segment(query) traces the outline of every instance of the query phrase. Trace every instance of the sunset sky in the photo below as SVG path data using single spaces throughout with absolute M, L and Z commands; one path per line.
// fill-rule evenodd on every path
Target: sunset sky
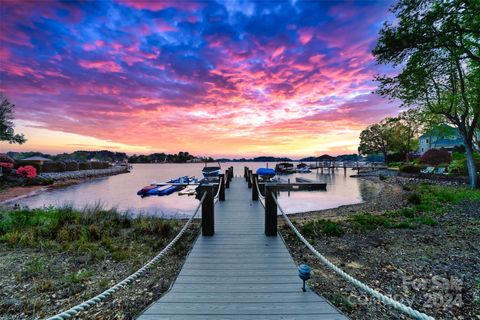
M 16 106 L 16 129 L 26 135 L 28 142 L 21 147 L 0 143 L 0 151 L 40 151 L 52 153 L 104 149 L 134 153 L 170 152 L 187 151 L 196 155 L 239 157 L 271 155 L 296 157 L 357 152 L 359 132 L 369 124 L 399 111 L 398 105 L 372 94 L 376 84 L 371 80 L 375 74 L 389 71 L 386 67 L 376 65 L 371 53 L 383 21 L 393 19 L 388 11 L 391 1 L 282 1 L 218 1 L 99 1 L 95 2 L 13 1 L 0 0 L 0 89 Z

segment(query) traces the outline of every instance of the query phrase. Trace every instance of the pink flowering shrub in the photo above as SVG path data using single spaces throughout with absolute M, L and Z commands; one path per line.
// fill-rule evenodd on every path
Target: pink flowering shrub
M 20 166 L 17 170 L 17 174 L 27 178 L 34 178 L 37 176 L 37 172 L 36 168 L 30 165 L 25 165 L 27 166 Z

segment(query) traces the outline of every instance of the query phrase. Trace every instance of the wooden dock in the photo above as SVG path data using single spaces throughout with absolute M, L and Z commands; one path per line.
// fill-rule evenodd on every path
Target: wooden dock
M 215 233 L 212 237 L 200 236 L 197 240 L 172 288 L 160 299 L 144 311 L 138 320 L 169 319 L 173 320 L 184 319 L 302 319 L 348 319 L 326 300 L 309 289 L 302 291 L 302 282 L 298 276 L 297 268 L 281 237 L 267 237 L 264 233 L 264 209 L 259 201 L 252 201 L 252 192 L 242 178 L 233 178 L 229 188 L 225 192 L 226 201 L 219 201 L 214 207 Z

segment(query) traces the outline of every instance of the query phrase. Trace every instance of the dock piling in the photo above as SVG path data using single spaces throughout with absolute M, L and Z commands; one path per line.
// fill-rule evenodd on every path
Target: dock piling
M 202 204 L 202 236 L 214 236 L 214 185 L 206 185 L 202 187 L 203 192 L 206 192 L 206 196 Z
M 230 171 L 228 168 L 225 172 L 225 188 L 230 188 L 230 182 L 231 180 Z
M 256 186 L 258 186 L 258 175 L 256 174 L 252 174 L 253 185 L 252 188 L 252 200 L 254 201 L 258 201 L 259 199 L 258 189 L 260 189 Z
M 277 236 L 277 207 L 276 203 L 274 199 L 276 191 L 275 187 L 273 186 L 266 185 L 265 206 L 265 236 Z
M 223 174 L 219 174 L 219 201 L 225 201 L 225 175 Z
M 252 170 L 248 169 L 247 172 L 247 176 L 248 188 L 252 188 Z

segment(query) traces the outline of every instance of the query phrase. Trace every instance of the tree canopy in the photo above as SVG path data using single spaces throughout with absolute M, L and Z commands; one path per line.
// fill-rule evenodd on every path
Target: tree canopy
M 385 23 L 380 32 L 380 37 L 373 53 L 379 63 L 390 64 L 401 69 L 396 76 L 378 76 L 379 85 L 378 94 L 401 100 L 404 106 L 415 107 L 425 112 L 443 117 L 447 121 L 456 126 L 465 143 L 470 183 L 473 188 L 476 183 L 476 170 L 473 158 L 473 139 L 480 117 L 480 2 L 467 0 L 400 0 L 392 9 L 398 19 L 396 24 Z
M 0 141 L 6 141 L 13 145 L 14 143 L 23 144 L 26 140 L 23 134 L 15 134 L 14 129 L 14 125 L 13 121 L 14 117 L 14 105 L 7 98 L 7 97 L 0 93 Z

